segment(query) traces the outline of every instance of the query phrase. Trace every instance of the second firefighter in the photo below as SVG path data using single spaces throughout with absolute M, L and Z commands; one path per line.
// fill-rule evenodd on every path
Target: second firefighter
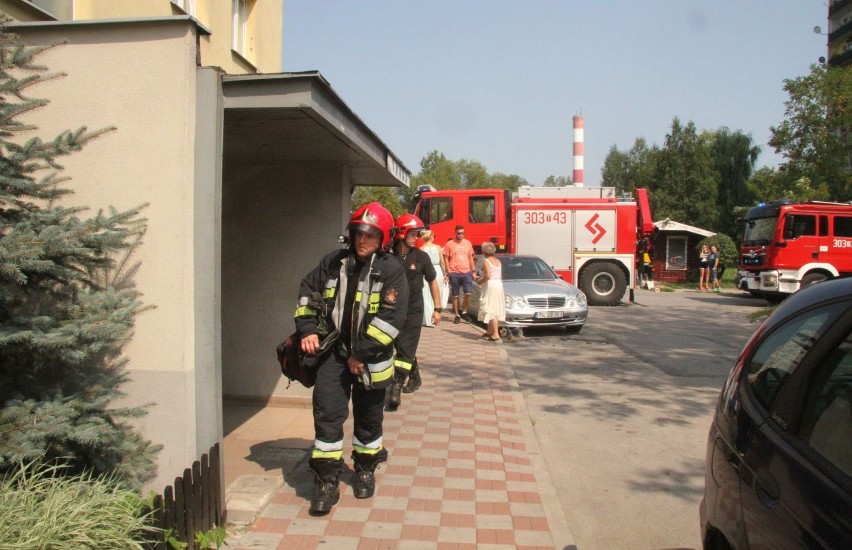
M 395 343 L 396 351 L 394 377 L 387 400 L 387 410 L 396 410 L 401 403 L 401 394 L 414 392 L 422 385 L 416 353 L 421 333 L 424 306 L 422 290 L 425 282 L 429 287 L 435 304 L 440 304 L 440 294 L 435 270 L 429 255 L 416 247 L 416 241 L 425 226 L 419 218 L 411 214 L 402 214 L 396 221 L 397 232 L 392 250 L 403 266 L 408 283 L 408 311 L 405 323 Z M 441 307 L 436 307 L 432 315 L 432 322 L 436 325 L 441 321 Z

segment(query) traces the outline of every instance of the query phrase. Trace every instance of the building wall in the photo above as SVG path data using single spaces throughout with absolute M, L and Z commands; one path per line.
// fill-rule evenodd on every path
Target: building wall
M 187 14 L 169 0 L 74 0 L 73 18 L 78 21 L 85 20 L 156 17 L 166 17 L 176 15 L 192 15 L 212 33 L 200 37 L 201 66 L 216 66 L 231 74 L 277 73 L 282 71 L 281 51 L 282 35 L 283 0 L 248 0 L 247 49 L 244 56 L 232 51 L 232 0 L 195 0 L 195 13 Z M 20 0 L 0 0 L 0 9 L 18 21 L 31 21 L 46 20 L 39 12 Z
M 337 239 L 348 221 L 350 182 L 344 167 L 326 163 L 294 162 L 275 166 L 223 166 L 222 307 L 222 358 L 225 399 L 256 401 L 302 399 L 310 395 L 310 391 L 295 383 L 288 390 L 273 352 L 277 344 L 294 330 L 293 318 L 300 280 L 326 254 L 339 246 Z
M 39 60 L 53 71 L 62 71 L 69 75 L 30 90 L 38 97 L 48 98 L 52 104 L 27 116 L 27 121 L 39 126 L 38 134 L 47 139 L 67 129 L 117 127 L 114 131 L 99 138 L 79 152 L 61 161 L 75 193 L 66 203 L 90 206 L 92 213 L 111 206 L 123 210 L 147 203 L 143 213 L 149 222 L 143 245 L 134 257 L 142 263 L 135 280 L 145 303 L 155 307 L 137 318 L 134 338 L 125 349 L 132 381 L 127 388 L 129 404 L 155 404 L 138 423 L 145 437 L 166 446 L 159 459 L 158 478 L 149 487 L 160 490 L 218 440 L 216 410 L 208 404 L 217 400 L 215 385 L 198 391 L 206 401 L 202 409 L 214 417 L 197 417 L 198 398 L 196 378 L 216 379 L 216 364 L 208 354 L 199 358 L 199 350 L 217 350 L 216 327 L 204 325 L 200 315 L 210 315 L 212 308 L 195 310 L 197 305 L 215 301 L 215 271 L 199 279 L 196 264 L 208 267 L 215 264 L 216 211 L 208 211 L 216 200 L 215 150 L 201 156 L 196 150 L 198 93 L 212 94 L 208 77 L 203 91 L 196 86 L 196 26 L 186 21 L 173 20 L 143 23 L 96 25 L 67 25 L 13 29 L 27 44 L 52 43 L 61 37 L 70 40 L 68 45 L 47 51 Z M 203 189 L 196 189 L 196 164 L 215 173 Z M 207 97 L 205 109 L 208 114 L 216 98 Z

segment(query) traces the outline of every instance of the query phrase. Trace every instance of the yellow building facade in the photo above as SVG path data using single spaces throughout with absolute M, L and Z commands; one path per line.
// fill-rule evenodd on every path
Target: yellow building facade
M 24 22 L 53 21 L 96 21 L 190 16 L 210 33 L 201 36 L 199 46 L 200 56 L 199 65 L 218 67 L 230 74 L 281 73 L 281 57 L 283 0 L 0 0 L 0 10 L 16 21 Z

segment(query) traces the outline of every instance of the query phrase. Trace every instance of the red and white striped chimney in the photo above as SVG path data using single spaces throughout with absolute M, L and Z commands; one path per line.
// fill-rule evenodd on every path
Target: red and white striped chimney
M 578 114 L 573 117 L 573 181 L 574 185 L 580 187 L 584 186 L 584 119 L 582 115 Z

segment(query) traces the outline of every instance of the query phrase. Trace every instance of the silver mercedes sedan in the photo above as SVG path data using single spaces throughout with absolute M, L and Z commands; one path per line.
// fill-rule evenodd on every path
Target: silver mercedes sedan
M 587 319 L 588 307 L 586 296 L 575 286 L 564 281 L 539 256 L 498 254 L 494 256 L 502 263 L 502 274 L 506 311 L 506 320 L 500 327 L 513 328 L 544 326 L 562 326 L 575 333 L 581 330 Z M 474 282 L 469 308 L 471 316 L 475 321 L 479 311 L 481 287 Z M 476 256 L 477 273 L 481 273 L 483 256 Z

